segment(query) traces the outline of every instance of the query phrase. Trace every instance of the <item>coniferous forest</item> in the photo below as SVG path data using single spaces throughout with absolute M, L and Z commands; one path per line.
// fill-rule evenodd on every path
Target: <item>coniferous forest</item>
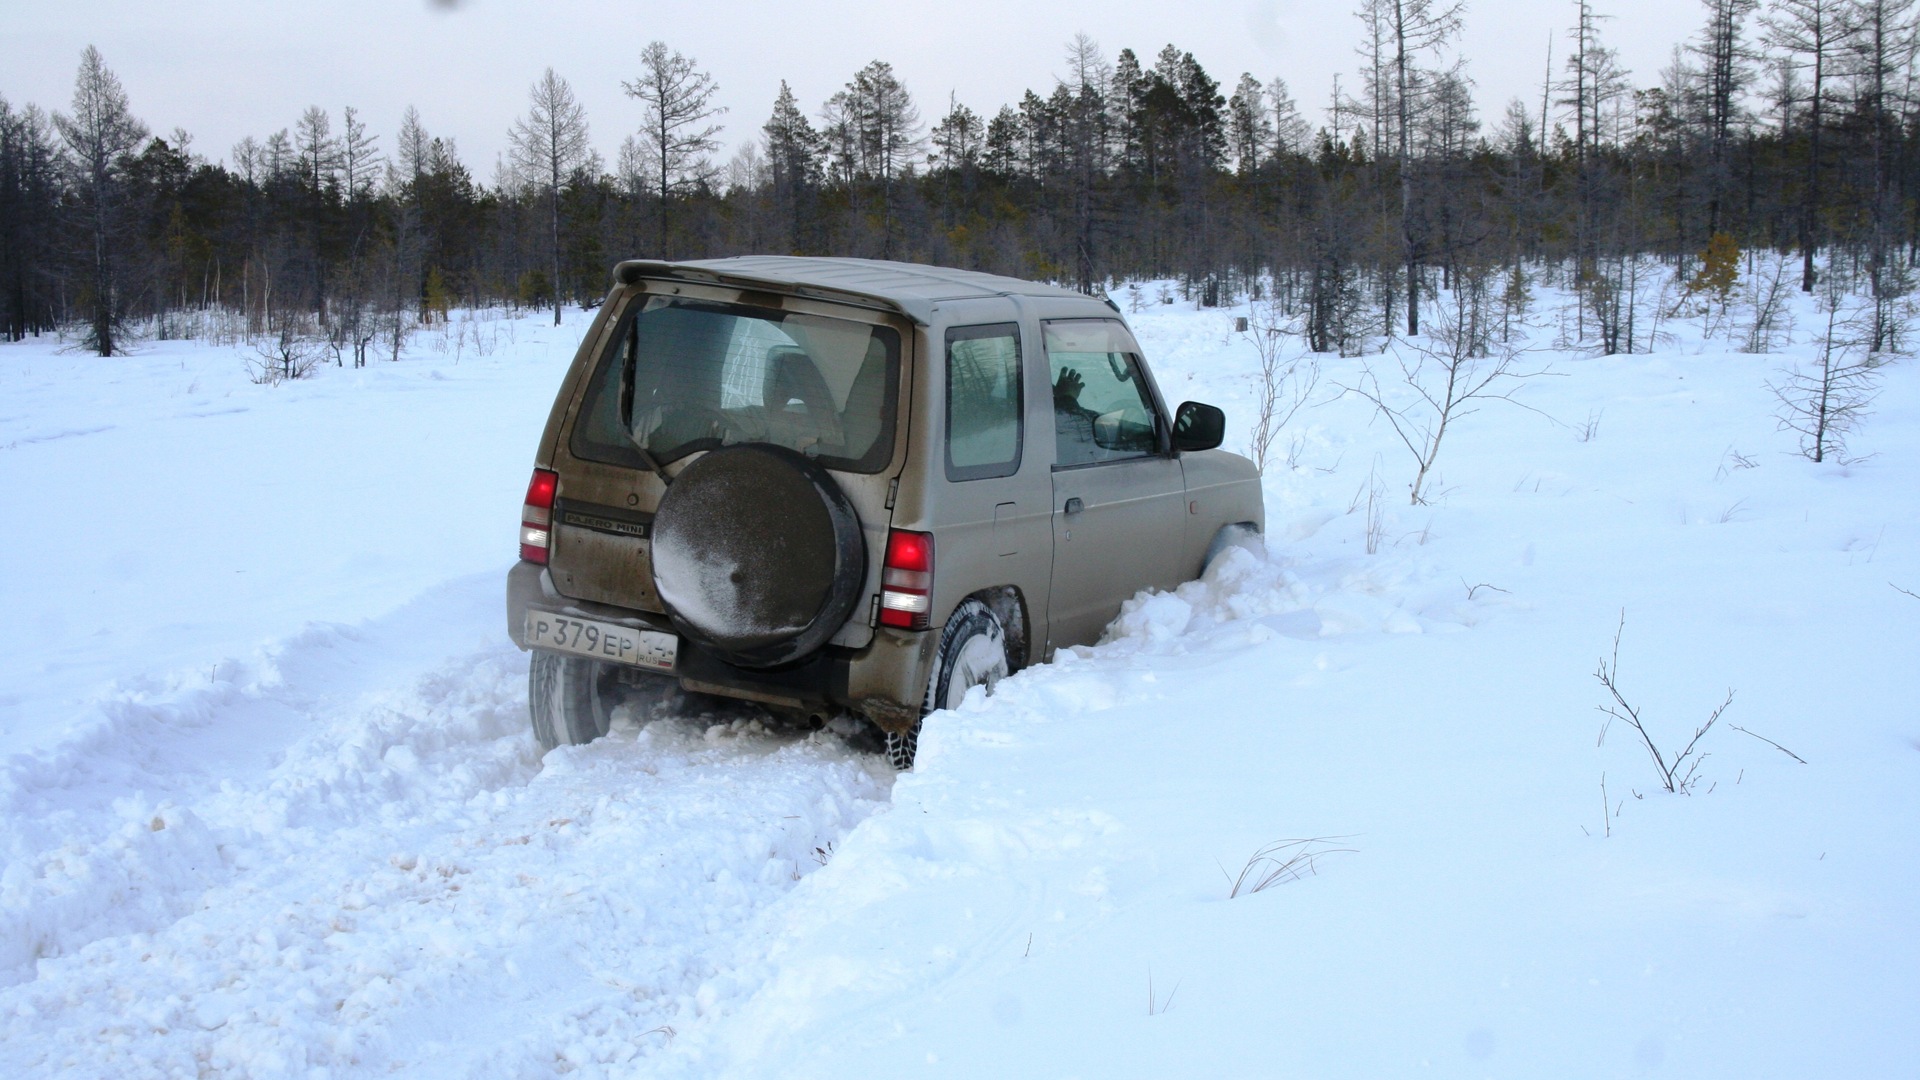
M 309 109 L 287 127 L 208 154 L 183 129 L 154 133 L 103 57 L 90 47 L 80 58 L 71 101 L 50 106 L 0 100 L 0 328 L 10 339 L 62 330 L 105 357 L 148 337 L 303 338 L 328 342 L 337 363 L 396 355 L 408 330 L 457 306 L 593 304 L 622 257 L 685 259 L 752 253 L 832 254 L 933 262 L 1102 290 L 1124 280 L 1174 279 L 1185 300 L 1208 305 L 1265 293 L 1289 314 L 1315 350 L 1349 350 L 1370 337 L 1415 332 L 1437 290 L 1472 299 L 1474 319 L 1512 311 L 1537 279 L 1573 290 L 1578 344 L 1608 353 L 1648 349 L 1664 283 L 1692 281 L 1723 289 L 1743 273 L 1762 294 L 1833 284 L 1874 300 L 1876 349 L 1896 347 L 1920 244 L 1920 109 L 1913 0 L 1701 0 L 1699 29 L 1658 73 L 1622 70 L 1598 5 L 1580 0 L 1536 94 L 1491 117 L 1476 111 L 1470 63 L 1455 52 L 1466 9 L 1440 0 L 1362 0 L 1355 24 L 1356 70 L 1329 103 L 1303 104 L 1282 78 L 1209 73 L 1196 49 L 1108 53 L 1084 35 L 1066 44 L 1052 85 L 982 106 L 919 101 L 886 61 L 870 62 L 825 102 L 800 102 L 783 85 L 757 132 L 724 161 L 714 75 L 664 42 L 643 49 L 624 88 L 646 119 L 609 162 L 591 148 L 587 118 L 566 78 L 550 69 L 530 87 L 523 115 L 501 118 L 512 152 L 484 179 L 410 107 L 398 132 L 371 132 L 354 110 Z

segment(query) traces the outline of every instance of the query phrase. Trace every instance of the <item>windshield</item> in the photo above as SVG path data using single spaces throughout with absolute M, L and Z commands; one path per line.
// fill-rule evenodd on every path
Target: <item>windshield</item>
M 859 472 L 877 472 L 890 456 L 898 375 L 899 335 L 891 328 L 809 314 L 654 295 L 635 305 L 618 326 L 613 345 L 597 367 L 573 441 L 573 453 L 582 458 L 645 468 L 637 447 L 664 463 L 697 451 L 744 442 L 774 443 L 806 454 L 827 467 Z

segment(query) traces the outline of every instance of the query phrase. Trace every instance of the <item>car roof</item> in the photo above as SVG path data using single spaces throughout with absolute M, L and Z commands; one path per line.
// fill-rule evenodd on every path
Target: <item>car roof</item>
M 770 289 L 881 305 L 904 314 L 922 326 L 930 323 L 934 306 L 943 301 L 1011 296 L 1090 299 L 1084 294 L 1056 286 L 974 271 L 912 263 L 851 258 L 780 256 L 746 256 L 678 262 L 632 260 L 619 264 L 615 279 L 628 285 L 644 278 L 666 278 Z

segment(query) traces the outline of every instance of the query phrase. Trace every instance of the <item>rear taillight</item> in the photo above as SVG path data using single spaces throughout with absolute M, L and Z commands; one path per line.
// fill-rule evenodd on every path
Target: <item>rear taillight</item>
M 524 501 L 520 537 L 520 556 L 523 560 L 545 564 L 548 560 L 551 535 L 552 513 L 558 482 L 557 472 L 536 468 L 532 475 Z
M 928 629 L 930 622 L 934 551 L 932 534 L 894 530 L 889 535 L 883 567 L 880 622 L 886 626 L 918 630 Z

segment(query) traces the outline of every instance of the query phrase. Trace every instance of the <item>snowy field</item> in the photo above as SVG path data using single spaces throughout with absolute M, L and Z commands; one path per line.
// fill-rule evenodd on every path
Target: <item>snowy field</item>
M 1787 356 L 1742 355 L 1683 321 L 1660 353 L 1607 358 L 1535 348 L 1553 372 L 1456 423 L 1441 450 L 1429 505 L 1407 505 L 1412 458 L 1353 394 L 1362 360 L 1326 357 L 1320 391 L 1276 442 L 1265 549 L 1234 550 L 1202 581 L 1132 602 L 1101 647 L 1074 650 L 926 722 L 917 771 L 903 776 L 830 736 L 769 729 L 752 710 L 677 699 L 624 706 L 609 739 L 540 756 L 525 722 L 525 658 L 505 640 L 501 596 L 534 445 L 587 313 L 560 328 L 478 312 L 415 339 L 404 359 L 269 388 L 248 382 L 238 350 L 167 341 L 107 362 L 39 341 L 0 346 L 0 854 L 0 1077 L 999 1076 L 1916 1077 L 1920 1072 L 1920 603 L 1920 441 L 1920 369 L 1896 362 L 1844 465 L 1798 458 L 1764 383 L 1807 346 L 1810 306 Z M 1255 353 L 1224 311 L 1152 304 L 1130 317 L 1168 396 L 1222 404 L 1239 448 L 1253 418 Z M 1634 733 L 1596 710 L 1611 699 L 1593 676 L 1625 612 L 1617 682 L 1669 759 L 1732 690 L 1689 794 L 1668 794 Z M 1231 881 L 1260 852 L 1317 855 L 1263 890 Z

